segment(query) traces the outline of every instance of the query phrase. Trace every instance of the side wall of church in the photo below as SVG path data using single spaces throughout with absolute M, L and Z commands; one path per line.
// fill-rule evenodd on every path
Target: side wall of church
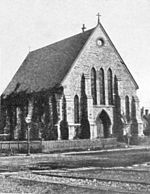
M 138 100 L 136 94 L 136 88 L 131 76 L 126 68 L 123 63 L 121 59 L 116 52 L 114 48 L 111 44 L 109 39 L 103 31 L 99 25 L 98 25 L 84 47 L 81 52 L 72 66 L 71 70 L 69 72 L 66 76 L 62 83 L 67 102 L 67 118 L 70 125 L 74 123 L 74 98 L 77 94 L 80 100 L 80 96 L 81 78 L 83 72 L 85 76 L 86 86 L 86 92 L 88 100 L 88 116 L 91 127 L 92 136 L 95 137 L 94 132 L 96 129 L 96 119 L 99 113 L 104 109 L 110 117 L 112 125 L 111 126 L 111 132 L 112 134 L 113 116 L 113 105 L 108 105 L 108 83 L 107 74 L 109 67 L 112 71 L 113 81 L 116 74 L 118 81 L 118 86 L 119 94 L 121 101 L 121 114 L 125 114 L 125 96 L 129 96 L 130 106 L 130 112 L 131 110 L 131 100 L 133 96 L 136 101 L 138 122 L 140 122 L 140 118 Z M 100 105 L 100 96 L 98 76 L 101 67 L 104 71 L 105 83 L 105 101 L 106 99 L 105 105 Z M 93 101 L 91 93 L 91 70 L 93 66 L 96 70 L 97 82 L 97 105 L 93 105 Z M 101 46 L 97 44 L 97 40 L 101 39 L 103 40 L 104 44 Z

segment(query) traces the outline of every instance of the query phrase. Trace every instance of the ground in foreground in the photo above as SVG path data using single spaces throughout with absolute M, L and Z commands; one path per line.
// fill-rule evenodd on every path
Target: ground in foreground
M 143 194 L 150 193 L 150 167 L 149 163 L 150 159 L 150 149 L 143 149 L 141 150 L 134 150 L 126 151 L 128 150 L 113 152 L 97 152 L 93 153 L 89 152 L 80 154 L 67 155 L 61 154 L 51 154 L 40 156 L 36 155 L 28 157 L 23 156 L 23 157 L 18 156 L 14 157 L 5 157 L 1 158 L 0 163 L 0 169 L 4 172 L 1 172 L 0 177 L 0 189 L 1 193 L 55 193 L 53 194 L 62 193 L 66 194 L 73 193 L 94 193 L 109 194 L 113 193 L 117 194 L 122 193 L 141 193 Z M 139 163 L 139 165 L 135 164 Z

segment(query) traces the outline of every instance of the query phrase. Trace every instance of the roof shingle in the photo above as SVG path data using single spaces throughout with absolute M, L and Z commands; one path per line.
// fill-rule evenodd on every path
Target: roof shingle
M 94 29 L 90 29 L 90 30 L 84 32 L 60 41 L 45 47 L 36 50 L 29 53 L 24 61 L 11 81 L 8 86 L 5 90 L 3 94 L 5 97 L 11 94 L 12 93 L 18 93 L 24 91 L 27 93 L 35 92 L 44 91 L 54 88 L 57 85 L 59 85 L 71 67 L 74 61 L 83 47 L 93 30 Z

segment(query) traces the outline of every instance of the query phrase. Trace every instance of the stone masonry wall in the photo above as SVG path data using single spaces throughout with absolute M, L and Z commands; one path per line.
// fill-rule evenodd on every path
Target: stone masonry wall
M 113 75 L 113 81 L 116 74 L 118 81 L 118 85 L 119 95 L 121 99 L 121 113 L 124 114 L 125 112 L 125 96 L 128 95 L 130 102 L 130 108 L 131 106 L 131 100 L 133 96 L 137 102 L 137 113 L 138 121 L 140 124 L 139 108 L 138 101 L 136 95 L 136 88 L 135 84 L 127 70 L 120 57 L 119 57 L 106 34 L 103 31 L 100 25 L 98 25 L 80 53 L 69 72 L 66 76 L 61 85 L 64 87 L 64 92 L 66 96 L 67 104 L 68 123 L 73 124 L 74 122 L 74 95 L 78 95 L 80 100 L 80 94 L 81 76 L 84 72 L 86 83 L 86 92 L 88 99 L 88 115 L 91 127 L 91 130 L 96 130 L 96 119 L 100 112 L 104 109 L 110 117 L 111 123 L 111 128 L 113 124 L 113 105 L 108 105 L 108 101 L 107 72 L 110 67 Z M 106 105 L 100 105 L 99 89 L 98 80 L 97 81 L 97 105 L 93 105 L 91 93 L 91 70 L 93 66 L 97 73 L 97 80 L 100 68 L 103 68 L 104 72 L 105 80 L 105 95 Z M 104 45 L 100 46 L 96 43 L 98 39 L 103 39 Z M 92 136 L 96 138 L 96 134 Z M 111 132 L 112 134 L 112 131 L 110 128 Z

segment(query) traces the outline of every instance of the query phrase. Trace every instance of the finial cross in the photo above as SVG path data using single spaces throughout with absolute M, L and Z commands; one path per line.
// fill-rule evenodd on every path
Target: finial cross
M 84 23 L 81 29 L 82 29 L 82 31 L 83 33 L 86 28 Z
M 98 13 L 96 16 L 98 17 L 98 25 L 100 22 L 100 16 L 102 16 Z

